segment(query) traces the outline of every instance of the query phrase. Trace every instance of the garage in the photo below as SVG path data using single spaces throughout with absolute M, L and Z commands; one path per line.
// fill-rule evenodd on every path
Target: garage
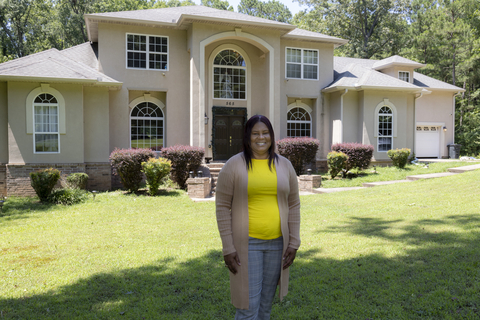
M 440 158 L 440 126 L 417 125 L 416 130 L 416 146 L 415 151 L 416 157 L 421 158 Z

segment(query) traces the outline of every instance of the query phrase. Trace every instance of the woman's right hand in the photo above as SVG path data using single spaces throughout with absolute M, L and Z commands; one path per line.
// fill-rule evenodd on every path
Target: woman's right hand
M 237 254 L 237 252 L 235 252 L 224 256 L 225 264 L 226 267 L 234 274 L 238 273 L 237 272 L 237 265 L 239 266 L 241 265 L 239 257 Z

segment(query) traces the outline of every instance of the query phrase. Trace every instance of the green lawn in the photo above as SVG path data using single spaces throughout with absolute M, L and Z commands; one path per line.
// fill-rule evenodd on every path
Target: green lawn
M 406 168 L 400 169 L 393 166 L 385 167 L 377 166 L 375 169 L 371 167 L 365 170 L 359 171 L 357 177 L 353 179 L 349 178 L 342 179 L 340 173 L 333 181 L 328 173 L 322 174 L 322 187 L 325 188 L 348 187 L 355 187 L 362 186 L 363 183 L 382 181 L 403 180 L 408 176 L 414 175 L 434 173 L 447 172 L 449 168 L 479 164 L 480 162 L 463 162 L 459 161 L 457 162 L 446 162 L 432 163 L 428 164 L 428 168 L 424 163 L 420 163 L 417 165 L 410 164 L 405 167 Z M 353 172 L 357 173 L 354 169 Z
M 103 193 L 86 203 L 70 207 L 41 205 L 34 200 L 22 198 L 9 198 L 0 220 L 0 319 L 233 319 L 234 309 L 230 304 L 227 270 L 223 265 L 213 203 L 193 203 L 183 191 L 170 191 L 156 197 L 125 195 L 120 192 Z M 291 284 L 288 296 L 281 302 L 276 299 L 271 319 L 479 319 L 480 312 L 480 170 L 450 177 L 330 194 L 302 196 L 302 247 L 291 270 Z

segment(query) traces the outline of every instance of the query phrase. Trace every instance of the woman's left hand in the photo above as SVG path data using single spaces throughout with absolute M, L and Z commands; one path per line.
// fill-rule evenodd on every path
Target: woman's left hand
M 288 247 L 284 255 L 283 256 L 283 268 L 284 270 L 291 266 L 295 258 L 297 250 L 290 247 Z

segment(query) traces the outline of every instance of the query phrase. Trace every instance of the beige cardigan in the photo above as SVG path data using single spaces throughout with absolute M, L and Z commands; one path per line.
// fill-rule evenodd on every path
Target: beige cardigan
M 230 284 L 232 305 L 240 309 L 248 309 L 249 305 L 248 272 L 248 238 L 249 230 L 248 207 L 248 174 L 243 153 L 239 153 L 228 160 L 220 172 L 216 187 L 216 213 L 218 226 L 223 247 L 223 256 L 237 251 L 241 264 L 236 275 L 230 273 Z M 283 253 L 289 247 L 298 249 L 300 245 L 300 203 L 297 177 L 294 169 L 290 161 L 280 155 L 275 163 L 277 176 L 277 196 L 284 244 Z M 280 300 L 288 293 L 289 269 L 282 270 L 279 283 L 280 288 L 279 294 Z

